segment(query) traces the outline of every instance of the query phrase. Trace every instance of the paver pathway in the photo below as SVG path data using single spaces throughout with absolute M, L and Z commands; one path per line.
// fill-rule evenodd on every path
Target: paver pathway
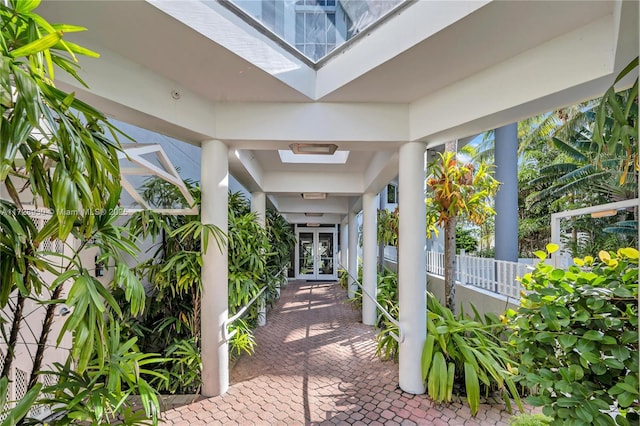
M 372 327 L 361 325 L 359 312 L 346 301 L 346 294 L 337 283 L 291 282 L 283 290 L 280 299 L 268 315 L 267 325 L 256 330 L 256 352 L 251 356 L 242 356 L 231 372 L 231 387 L 225 395 L 206 399 L 168 411 L 164 415 L 165 424 L 184 425 L 212 425 L 216 424 L 265 425 L 369 424 L 374 425 L 508 425 L 509 414 L 501 410 L 501 405 L 482 405 L 476 417 L 471 417 L 468 407 L 460 403 L 436 405 L 424 395 L 413 395 L 402 392 L 398 387 L 398 366 L 392 362 L 382 362 L 376 356 L 375 332 Z

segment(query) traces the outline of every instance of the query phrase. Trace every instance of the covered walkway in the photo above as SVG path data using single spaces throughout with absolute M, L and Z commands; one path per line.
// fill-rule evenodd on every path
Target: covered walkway
M 477 416 L 473 419 L 466 404 L 456 403 L 445 406 L 436 406 L 424 395 L 414 395 L 403 392 L 398 388 L 398 366 L 392 362 L 382 362 L 376 356 L 375 329 L 360 323 L 360 312 L 349 304 L 345 291 L 333 282 L 299 282 L 291 282 L 282 292 L 281 298 L 269 314 L 267 326 L 256 330 L 257 349 L 254 355 L 241 357 L 231 372 L 231 386 L 225 395 L 205 399 L 169 411 L 164 414 L 165 424 L 184 425 L 238 424 L 245 425 L 349 424 L 394 425 L 507 425 L 510 415 L 502 410 L 499 403 L 481 406 Z

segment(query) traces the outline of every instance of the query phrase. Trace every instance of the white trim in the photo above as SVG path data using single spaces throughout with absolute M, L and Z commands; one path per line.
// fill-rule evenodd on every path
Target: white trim
M 142 208 L 124 208 L 122 215 L 130 215 L 136 212 L 146 210 L 150 210 L 162 214 L 185 215 L 194 215 L 198 214 L 198 209 L 193 198 L 189 192 L 185 184 L 163 149 L 159 144 L 140 144 L 136 143 L 123 145 L 123 152 L 117 155 L 122 160 L 127 160 L 139 167 L 121 167 L 121 185 Z M 178 187 L 190 208 L 171 209 L 153 208 L 148 205 L 139 192 L 127 179 L 126 176 L 135 176 L 141 176 L 147 175 L 152 176 L 156 176 Z M 158 161 L 163 165 L 164 170 L 141 156 L 146 154 L 156 154 Z

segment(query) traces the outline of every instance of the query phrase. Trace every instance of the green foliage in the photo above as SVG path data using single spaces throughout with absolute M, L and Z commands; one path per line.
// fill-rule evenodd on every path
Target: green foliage
M 509 426 L 544 426 L 550 424 L 552 419 L 542 414 L 520 414 L 510 418 Z
M 143 349 L 163 354 L 165 361 L 157 368 L 170 378 L 167 382 L 153 377 L 150 381 L 161 390 L 173 393 L 198 393 L 201 384 L 200 321 L 202 249 L 215 250 L 201 235 L 214 240 L 218 246 L 228 242 L 229 276 L 229 316 L 233 315 L 266 286 L 267 299 L 271 301 L 276 297 L 278 287 L 284 284 L 291 251 L 295 245 L 295 237 L 289 224 L 277 212 L 267 211 L 265 227 L 259 225 L 255 213 L 251 213 L 250 203 L 242 193 L 229 193 L 228 236 L 212 225 L 203 225 L 199 216 L 175 216 L 161 215 L 148 211 L 139 212 L 127 223 L 132 234 L 155 242 L 153 257 L 136 267 L 136 274 L 152 284 L 148 306 L 142 315 L 130 317 L 126 325 L 130 334 L 139 338 Z M 259 306 L 256 302 L 243 317 L 231 325 L 229 331 L 235 333 L 229 343 L 231 356 L 237 356 L 244 352 L 251 354 L 255 347 L 252 331 L 256 324 Z M 143 196 L 152 203 L 164 208 L 180 206 L 184 197 L 172 185 L 154 177 L 144 184 Z M 187 180 L 186 185 L 198 205 L 200 198 L 200 188 Z M 123 293 L 118 293 L 121 303 L 126 304 Z
M 166 350 L 165 355 L 170 358 L 166 360 L 165 367 L 158 370 L 162 373 L 164 377 L 156 377 L 151 380 L 152 385 L 161 392 L 166 392 L 170 394 L 175 394 L 179 393 L 185 389 L 192 390 L 195 394 L 199 393 L 201 382 L 202 361 L 201 356 L 200 349 L 195 338 L 189 338 L 185 339 L 174 339 L 174 341 Z
M 149 376 L 149 381 L 160 390 L 175 393 L 196 393 L 201 385 L 200 334 L 200 310 L 202 283 L 201 278 L 202 252 L 205 239 L 210 250 L 218 249 L 209 240 L 214 239 L 219 247 L 226 236 L 214 226 L 202 224 L 199 215 L 180 216 L 164 215 L 149 211 L 141 211 L 132 216 L 127 223 L 130 235 L 140 239 L 146 239 L 156 243 L 149 249 L 153 256 L 133 268 L 137 277 L 151 284 L 148 290 L 146 308 L 139 313 L 129 316 L 125 324 L 127 336 L 137 337 L 141 350 L 160 353 L 164 360 L 156 368 L 169 378 L 165 380 Z M 161 208 L 173 208 L 182 206 L 184 198 L 175 185 L 158 178 L 151 178 L 144 182 L 141 193 L 145 199 Z M 191 181 L 184 181 L 185 185 L 198 205 L 200 201 L 201 192 L 199 187 Z M 125 293 L 115 290 L 114 295 L 122 306 L 129 306 Z
M 266 212 L 266 226 L 267 236 L 271 249 L 266 265 L 267 271 L 266 277 L 267 281 L 267 301 L 272 302 L 277 297 L 279 288 L 287 283 L 288 270 L 291 266 L 291 256 L 296 245 L 296 237 L 292 227 L 278 211 L 269 209 Z
M 638 189 L 638 83 L 637 73 L 638 57 L 622 71 L 622 72 L 600 100 L 593 102 L 583 115 L 586 119 L 569 134 L 550 136 L 549 141 L 553 151 L 529 177 L 523 188 L 525 207 L 522 213 L 529 218 L 533 212 L 544 222 L 530 222 L 527 236 L 536 235 L 532 231 L 533 225 L 541 226 L 548 237 L 548 213 L 620 201 L 637 197 Z M 615 250 L 621 247 L 637 245 L 637 211 L 630 210 L 619 213 L 615 218 L 604 218 L 595 220 L 589 217 L 579 217 L 565 223 L 565 232 L 571 234 L 571 239 L 565 243 L 571 249 L 574 256 L 595 255 L 600 248 Z M 615 84 L 633 71 L 636 76 L 631 89 L 616 92 Z
M 540 262 L 533 271 L 522 278 L 522 283 L 527 291 L 517 312 L 511 312 L 512 342 L 520 358 L 520 381 L 534 392 L 527 400 L 531 405 L 544 407 L 543 413 L 553 418 L 553 425 L 591 424 L 602 425 L 620 425 L 637 424 L 639 407 L 638 308 L 638 249 L 624 248 L 614 252 L 601 251 L 597 259 L 590 257 L 574 259 L 575 265 L 565 271 Z M 536 252 L 539 257 L 546 258 L 546 252 Z M 548 251 L 552 252 L 558 248 L 549 244 Z
M 398 207 L 392 212 L 385 210 L 377 210 L 377 242 L 384 245 L 389 245 L 394 247 L 398 247 L 398 236 L 399 214 Z
M 398 301 L 398 278 L 397 273 L 385 268 L 383 272 L 378 274 L 377 279 L 377 285 L 378 291 L 377 296 L 377 300 L 391 315 L 394 319 L 398 320 L 399 316 Z M 399 352 L 399 344 L 392 334 L 399 335 L 398 327 L 394 324 L 385 316 L 380 312 L 377 321 L 377 326 L 380 330 L 376 338 L 377 344 L 376 355 L 385 360 L 392 360 L 397 361 Z
M 598 107 L 592 136 L 592 140 L 596 147 L 595 165 L 601 164 L 603 159 L 607 160 L 613 155 L 621 156 L 622 161 L 618 163 L 617 169 L 620 173 L 619 184 L 624 185 L 629 177 L 633 176 L 633 171 L 638 172 L 640 168 L 638 157 L 638 133 L 639 129 L 638 116 L 638 75 L 637 71 L 639 60 L 637 56 L 617 77 L 613 85 L 607 90 Z M 632 89 L 622 92 L 616 92 L 614 85 L 633 71 L 636 76 Z
M 129 302 L 130 313 L 140 312 L 144 306 L 144 293 L 140 282 L 122 269 L 123 255 L 134 255 L 136 247 L 115 223 L 119 215 L 120 177 L 118 154 L 120 150 L 116 131 L 97 110 L 54 86 L 54 68 L 81 82 L 77 72 L 77 55 L 97 57 L 96 53 L 63 39 L 65 34 L 86 30 L 79 26 L 49 23 L 34 12 L 40 2 L 11 0 L 0 4 L 0 150 L 0 180 L 10 198 L 0 205 L 0 308 L 11 317 L 1 330 L 6 337 L 7 351 L 2 376 L 6 376 L 12 365 L 20 335 L 27 332 L 24 327 L 37 331 L 37 344 L 32 353 L 33 371 L 29 380 L 29 397 L 18 406 L 25 407 L 40 387 L 38 379 L 53 328 L 56 304 L 67 303 L 70 313 L 57 337 L 59 342 L 64 333 L 71 333 L 72 339 L 68 362 L 78 374 L 88 374 L 92 365 L 106 365 L 115 347 L 105 347 L 116 334 L 113 324 L 121 320 L 123 313 L 107 289 L 88 272 L 95 264 L 84 265 L 79 252 L 95 247 L 101 254 L 99 260 L 116 267 L 120 271 L 109 285 L 122 290 Z M 41 304 L 45 312 L 42 324 L 33 324 L 33 316 L 27 325 L 23 309 L 26 298 Z M 36 208 L 52 212 L 45 225 L 39 228 L 23 204 L 24 200 L 32 201 Z M 43 250 L 44 242 L 50 240 L 66 246 L 68 237 L 74 237 L 79 244 L 66 248 L 67 255 Z M 105 401 L 104 409 L 122 413 L 123 404 Z M 107 376 L 95 376 L 94 386 L 107 386 Z M 147 407 L 149 417 L 157 408 L 157 401 L 152 398 Z M 12 293 L 16 295 L 15 304 L 8 305 Z M 106 137 L 108 131 L 117 142 Z
M 152 376 L 166 381 L 165 376 L 155 370 L 155 365 L 164 361 L 153 354 L 142 354 L 136 344 L 137 338 L 131 338 L 125 341 L 121 337 L 119 325 L 113 321 L 109 339 L 96 345 L 103 345 L 104 361 L 97 358 L 92 359 L 83 371 L 78 371 L 68 359 L 66 364 L 55 363 L 53 371 L 44 372 L 57 376 L 57 383 L 43 388 L 45 396 L 40 402 L 51 406 L 58 425 L 67 425 L 79 422 L 88 422 L 92 424 L 108 424 L 123 416 L 125 424 L 158 424 L 159 404 L 157 392 L 142 376 Z M 139 395 L 143 410 L 133 410 L 131 402 L 126 399 L 131 395 Z
M 256 343 L 253 334 L 253 328 L 256 326 L 241 318 L 239 318 L 229 326 L 230 330 L 230 333 L 234 333 L 229 343 L 230 351 L 231 355 L 236 357 L 242 354 L 243 352 L 249 355 L 253 353 Z
M 449 402 L 456 387 L 464 387 L 467 401 L 470 407 L 472 415 L 476 414 L 479 408 L 481 393 L 488 395 L 493 392 L 499 392 L 505 401 L 507 408 L 511 410 L 511 399 L 514 399 L 520 410 L 524 411 L 516 385 L 517 363 L 510 358 L 505 341 L 498 338 L 504 332 L 504 326 L 497 317 L 486 315 L 484 322 L 476 312 L 474 319 L 465 318 L 462 313 L 456 317 L 448 308 L 442 306 L 433 295 L 427 293 L 427 336 L 422 355 L 422 375 L 427 384 L 427 393 L 435 402 Z
M 456 227 L 456 251 L 459 255 L 460 250 L 465 250 L 466 254 L 476 251 L 478 246 L 478 241 L 474 237 L 471 230 L 460 227 Z
M 29 390 L 21 400 L 12 408 L 7 407 L 7 399 L 9 382 L 8 377 L 2 377 L 0 380 L 0 419 L 4 416 L 4 420 L 0 421 L 0 426 L 14 426 L 20 422 L 28 413 L 38 396 L 42 385 L 38 384 Z

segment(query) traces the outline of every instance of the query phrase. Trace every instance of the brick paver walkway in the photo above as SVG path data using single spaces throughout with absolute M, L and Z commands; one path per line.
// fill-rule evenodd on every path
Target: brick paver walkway
M 293 282 L 283 289 L 281 298 L 268 315 L 268 325 L 258 329 L 255 335 L 257 346 L 255 354 L 241 357 L 231 372 L 231 387 L 225 395 L 202 400 L 163 413 L 166 424 L 185 425 L 239 424 L 244 425 L 358 424 L 381 425 L 508 425 L 509 415 L 502 410 L 502 405 L 482 405 L 476 417 L 471 417 L 468 407 L 460 403 L 436 405 L 424 395 L 413 395 L 402 392 L 398 387 L 398 366 L 392 362 L 382 362 L 376 356 L 375 330 L 358 322 L 361 316 L 346 300 L 346 294 L 337 283 Z

